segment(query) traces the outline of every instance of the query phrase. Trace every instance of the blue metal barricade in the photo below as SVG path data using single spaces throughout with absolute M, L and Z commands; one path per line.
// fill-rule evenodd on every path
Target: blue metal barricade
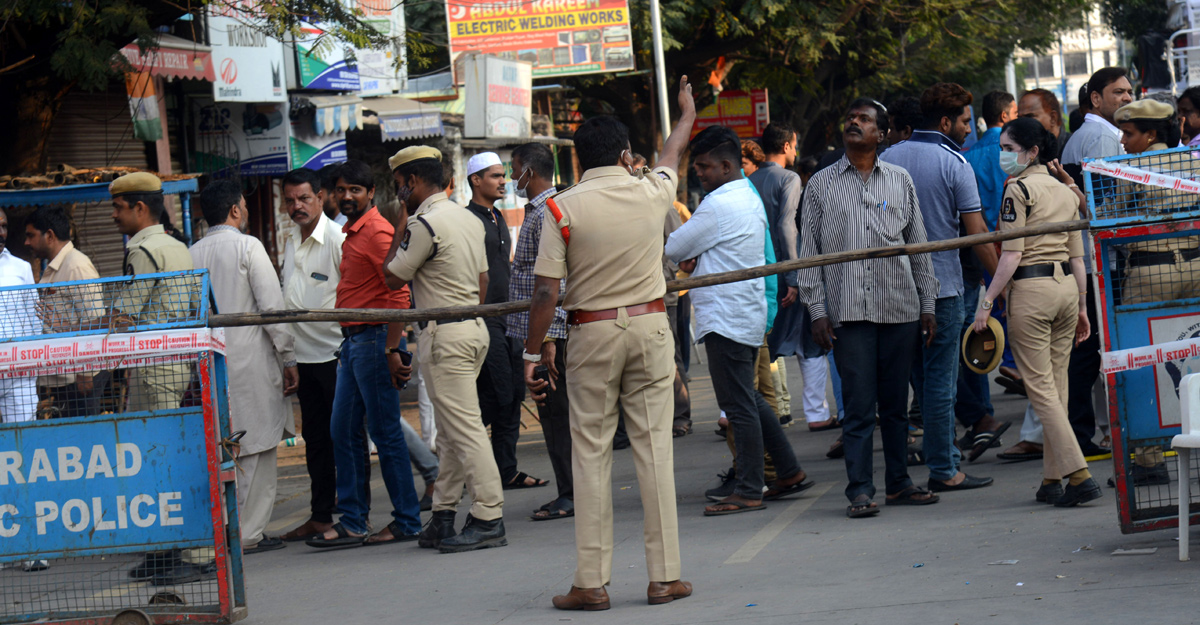
M 1177 479 L 1197 479 L 1195 467 L 1191 476 L 1178 476 L 1170 445 L 1171 437 L 1180 432 L 1179 382 L 1183 375 L 1200 371 L 1200 358 L 1162 350 L 1163 344 L 1200 339 L 1200 196 L 1195 193 L 1195 180 L 1200 177 L 1200 162 L 1192 150 L 1184 148 L 1092 160 L 1085 164 L 1085 184 L 1091 216 L 1099 325 L 1101 340 L 1113 446 L 1114 471 L 1121 531 L 1128 533 L 1178 527 Z M 1192 496 L 1191 523 L 1200 524 L 1200 497 Z M 1141 353 L 1155 355 L 1135 362 L 1132 356 Z
M 210 299 L 207 271 L 194 271 L 0 289 L 0 525 L 0 623 L 32 622 L 127 623 L 233 622 L 246 615 L 234 472 L 223 350 L 223 333 L 205 328 Z

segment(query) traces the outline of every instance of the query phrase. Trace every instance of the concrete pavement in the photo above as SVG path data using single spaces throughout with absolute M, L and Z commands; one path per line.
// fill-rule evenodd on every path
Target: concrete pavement
M 997 479 L 991 488 L 943 495 L 939 504 L 923 507 L 882 506 L 882 456 L 874 457 L 882 514 L 869 519 L 845 519 L 844 463 L 823 457 L 836 432 L 810 433 L 802 422 L 786 430 L 804 467 L 817 485 L 796 499 L 773 502 L 762 512 L 712 518 L 702 517 L 703 492 L 731 462 L 724 442 L 713 435 L 717 410 L 703 364 L 692 364 L 694 434 L 674 441 L 684 577 L 695 585 L 695 596 L 663 606 L 647 606 L 640 501 L 629 449 L 614 452 L 615 547 L 610 612 L 559 612 L 550 606 L 551 597 L 569 590 L 574 567 L 573 520 L 528 521 L 531 510 L 554 497 L 553 487 L 505 492 L 508 547 L 448 556 L 407 544 L 320 553 L 301 544 L 246 558 L 250 624 L 409 623 L 465 624 L 586 622 L 668 624 L 731 622 L 836 624 L 1111 623 L 1123 622 L 1200 623 L 1195 592 L 1200 579 L 1200 561 L 1178 563 L 1173 531 L 1120 535 L 1112 489 L 1099 501 L 1074 510 L 1036 504 L 1032 498 L 1040 482 L 1040 462 L 1002 463 L 992 450 L 964 470 Z M 270 532 L 282 532 L 307 518 L 307 477 L 302 465 L 281 468 L 280 498 Z M 552 479 L 539 430 L 523 430 L 518 455 L 522 471 Z M 1026 400 L 993 390 L 998 417 L 1016 422 L 1005 436 L 1005 445 L 1015 442 Z M 388 523 L 386 491 L 375 481 L 375 527 Z M 1110 556 L 1115 548 L 1159 547 L 1153 556 Z M 1091 465 L 1101 483 L 1112 474 L 1111 460 Z M 798 366 L 790 366 L 790 385 L 795 395 L 801 387 Z M 928 471 L 914 466 L 913 480 L 923 485 Z M 1200 544 L 1200 529 L 1192 528 L 1192 541 Z

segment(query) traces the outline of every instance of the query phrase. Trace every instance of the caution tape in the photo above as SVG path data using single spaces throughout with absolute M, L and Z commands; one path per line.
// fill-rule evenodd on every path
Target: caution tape
M 1200 182 L 1171 175 L 1149 171 L 1141 168 L 1127 166 L 1116 162 L 1094 161 L 1090 161 L 1082 163 L 1082 170 L 1106 176 L 1122 179 L 1147 185 L 1170 189 L 1193 194 L 1200 194 Z
M 1200 338 L 1195 338 L 1111 352 L 1102 353 L 1102 369 L 1106 374 L 1132 370 L 1179 360 L 1200 357 Z
M 225 340 L 223 328 L 187 328 L 171 330 L 64 337 L 54 337 L 0 344 L 0 378 L 6 378 L 75 373 L 120 367 L 146 366 L 193 361 L 197 353 L 208 352 L 225 353 Z

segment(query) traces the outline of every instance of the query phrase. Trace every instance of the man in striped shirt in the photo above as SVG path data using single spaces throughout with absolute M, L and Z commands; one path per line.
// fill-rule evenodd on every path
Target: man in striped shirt
M 804 269 L 799 273 L 799 298 L 810 310 L 814 340 L 827 351 L 838 341 L 834 355 L 842 380 L 846 414 L 842 429 L 849 483 L 845 492 L 851 503 L 846 514 L 854 518 L 878 514 L 872 477 L 872 449 L 876 403 L 882 432 L 886 470 L 886 489 L 888 505 L 919 505 L 937 502 L 937 496 L 913 485 L 906 466 L 907 416 L 907 391 L 910 368 L 922 338 L 927 345 L 936 336 L 935 303 L 939 287 L 929 254 L 906 257 L 875 258 Z M 887 109 L 871 99 L 853 101 L 845 119 L 844 142 L 847 152 L 837 163 L 815 174 L 809 181 L 801 231 L 801 258 L 837 252 L 926 242 L 925 230 L 913 182 L 904 170 L 877 160 L 876 150 L 888 131 Z

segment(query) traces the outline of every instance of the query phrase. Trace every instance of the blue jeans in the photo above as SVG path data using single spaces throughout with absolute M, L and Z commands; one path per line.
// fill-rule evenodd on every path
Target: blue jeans
M 392 386 L 386 355 L 387 325 L 379 325 L 345 338 L 341 346 L 331 428 L 337 477 L 338 510 L 342 515 L 340 521 L 349 533 L 366 533 L 369 508 L 367 497 L 369 484 L 361 462 L 362 444 L 362 425 L 365 419 L 368 433 L 378 449 L 381 473 L 393 506 L 393 517 L 403 533 L 414 534 L 420 531 L 419 501 L 414 484 L 409 453 L 400 423 L 399 392 Z
M 958 421 L 969 429 L 986 416 L 994 415 L 994 410 L 990 400 L 990 390 L 987 376 L 975 373 L 960 364 L 955 412 Z M 978 299 L 981 288 L 979 284 L 965 285 L 963 298 L 964 310 L 964 318 L 963 327 L 959 332 L 960 338 L 974 324 L 973 306 L 977 306 Z
M 912 368 L 912 384 L 920 400 L 924 424 L 923 448 L 931 480 L 947 481 L 953 478 L 958 472 L 961 454 L 954 443 L 955 433 L 954 409 L 956 400 L 961 336 L 964 315 L 962 295 L 936 299 L 936 335 L 930 347 L 924 347 L 923 338 Z

